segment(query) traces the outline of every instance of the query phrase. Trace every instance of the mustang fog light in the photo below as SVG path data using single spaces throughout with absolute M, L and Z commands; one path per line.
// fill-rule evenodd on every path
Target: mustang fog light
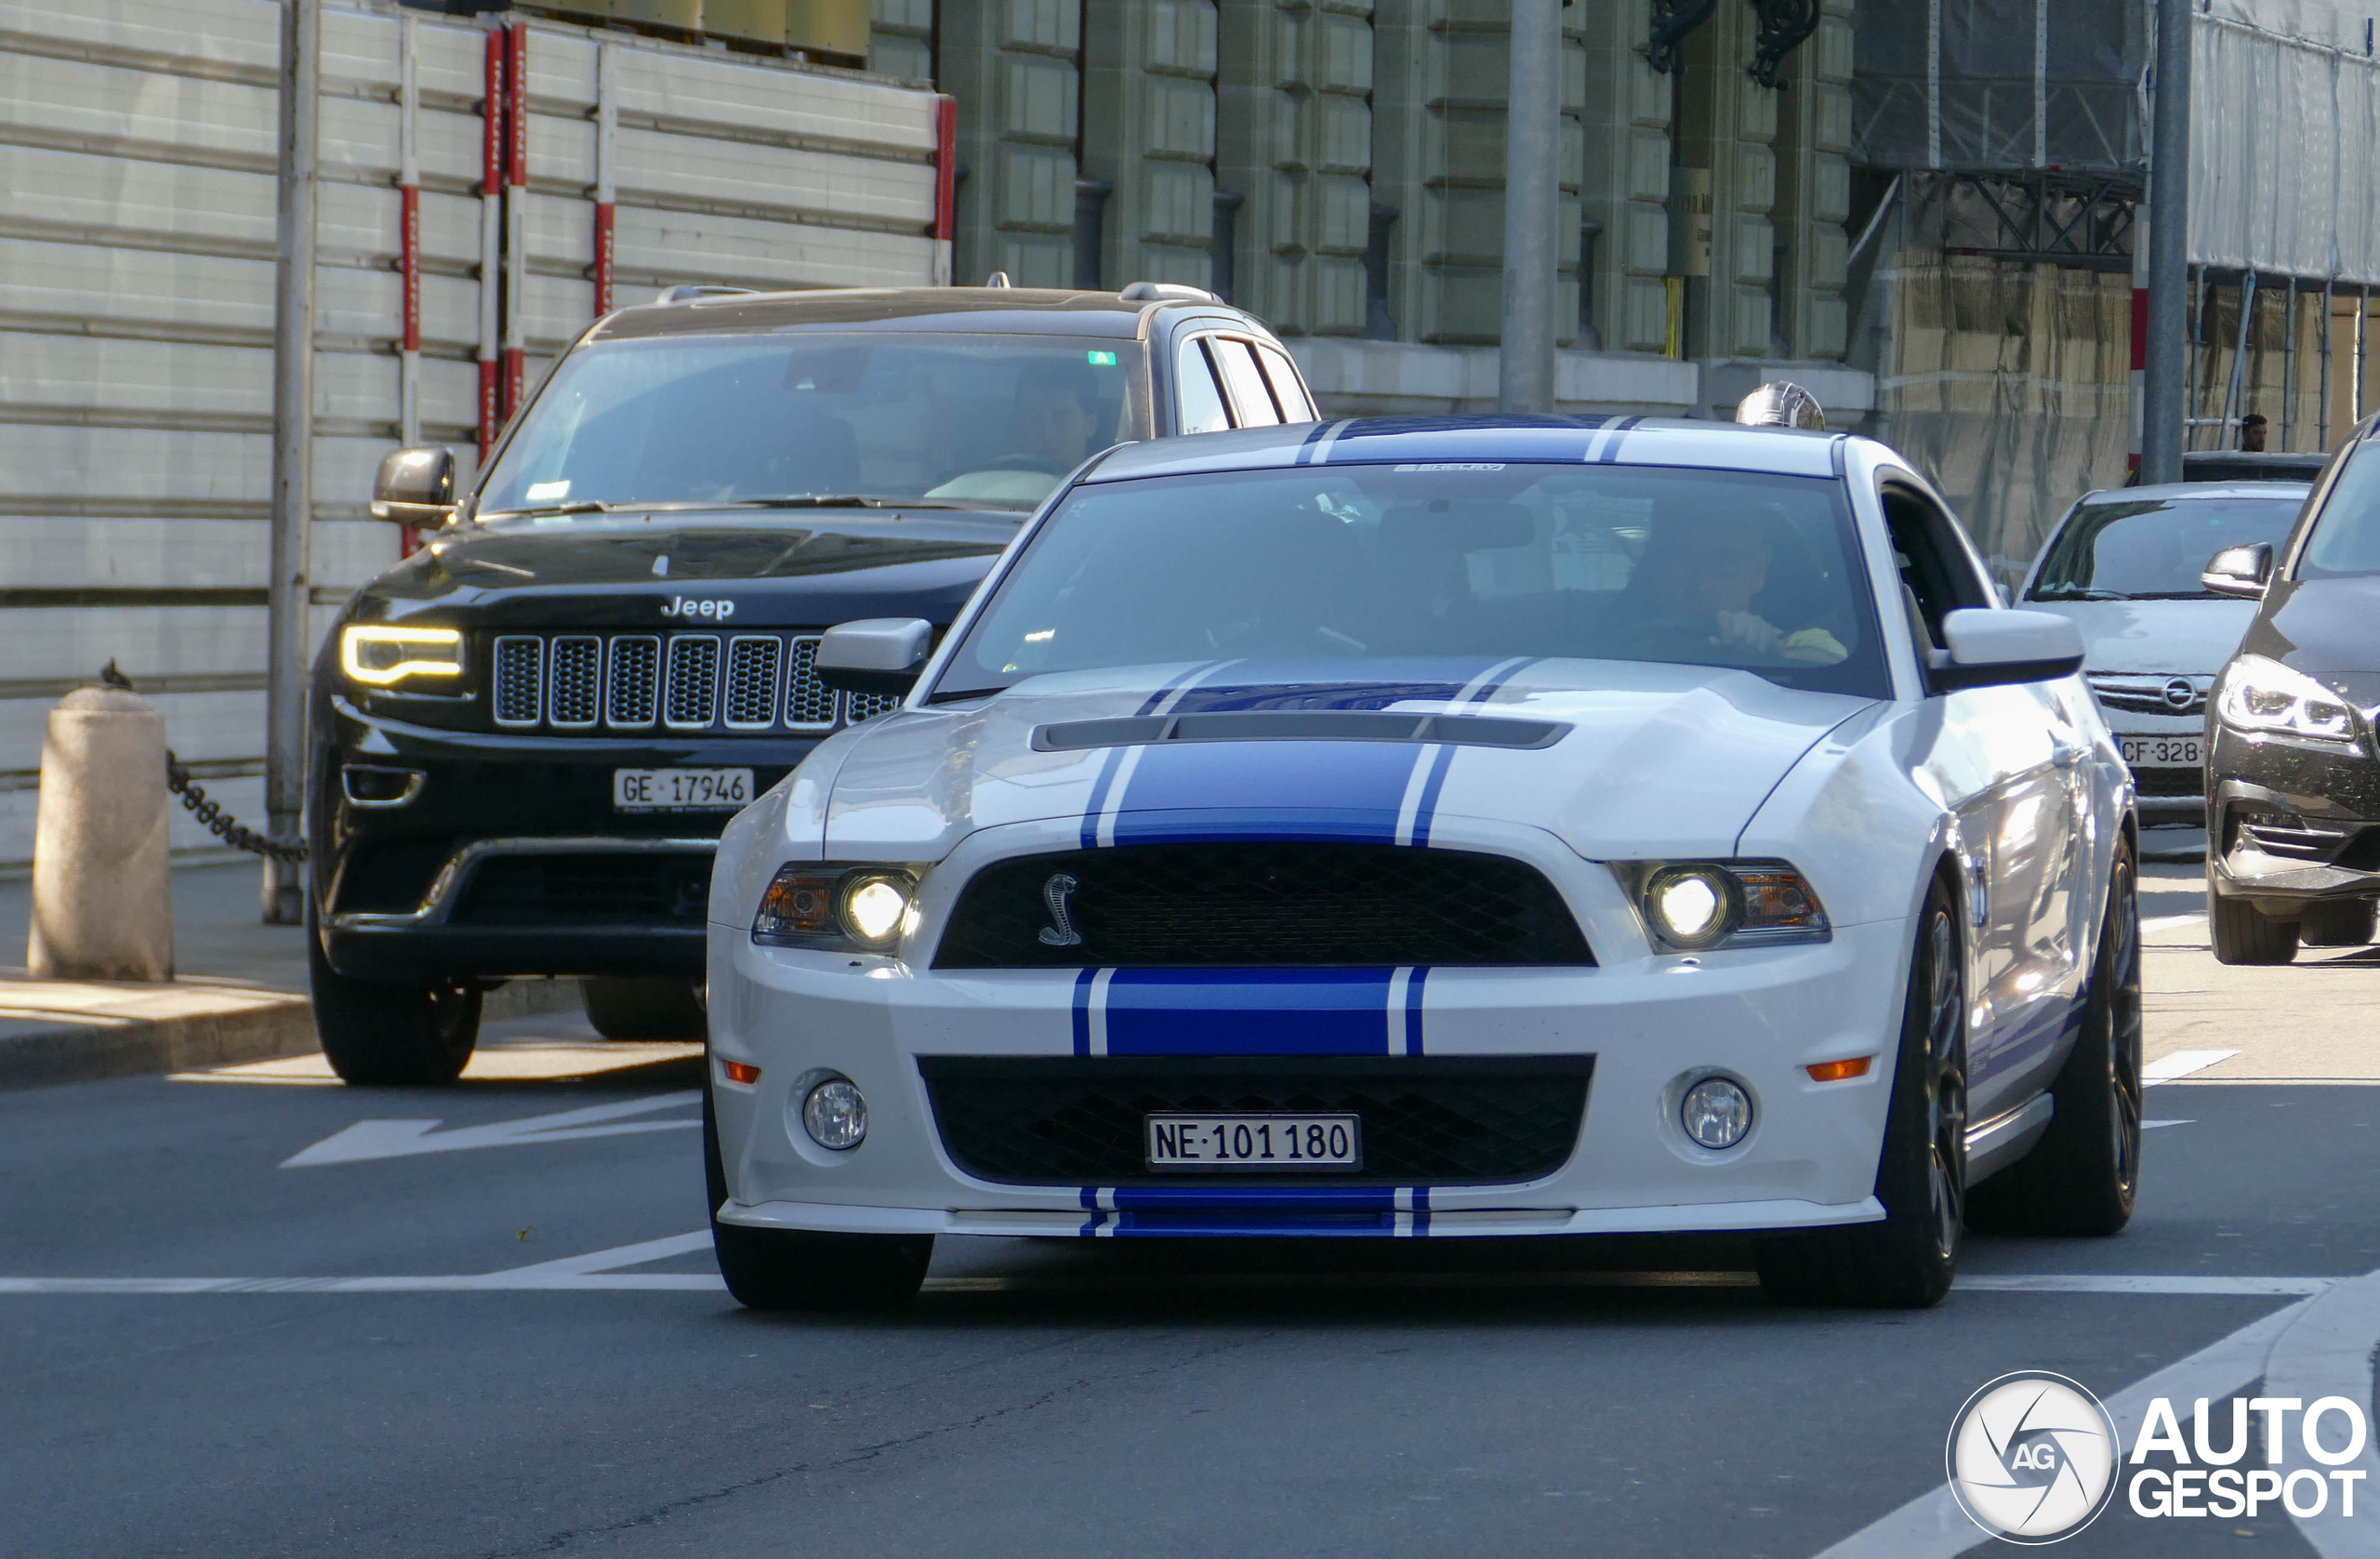
M 822 1147 L 842 1152 L 856 1147 L 865 1138 L 867 1127 L 867 1111 L 862 1091 L 846 1078 L 831 1078 L 813 1087 L 802 1104 L 802 1121 L 807 1133 Z
M 1681 1124 L 1690 1140 L 1706 1148 L 1724 1151 L 1742 1141 L 1752 1124 L 1752 1107 L 1749 1096 L 1739 1085 L 1725 1077 L 1710 1077 L 1697 1084 L 1686 1093 L 1680 1108 Z
M 1726 936 L 1739 914 L 1738 890 L 1729 875 L 1714 867 L 1694 865 L 1669 868 L 1658 873 L 1647 886 L 1646 902 L 1661 937 L 1674 946 L 1694 949 L 1709 946 Z

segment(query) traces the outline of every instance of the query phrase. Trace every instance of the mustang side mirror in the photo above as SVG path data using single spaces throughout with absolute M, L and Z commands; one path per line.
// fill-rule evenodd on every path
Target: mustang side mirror
M 932 646 L 933 625 L 922 619 L 879 618 L 854 621 L 829 628 L 820 641 L 813 665 L 821 680 L 829 687 L 847 692 L 878 694 L 905 694 L 913 687 Z
M 2273 548 L 2265 542 L 2226 548 L 2214 555 L 2200 577 L 2202 588 L 2218 594 L 2253 600 L 2261 598 L 2267 593 L 2273 562 Z
M 2073 622 L 2056 614 L 2013 610 L 1964 609 L 1948 612 L 1942 619 L 1942 636 L 1948 647 L 1931 655 L 1926 674 L 1933 692 L 2052 680 L 2073 674 L 2082 667 L 2085 648 Z
M 428 446 L 397 450 L 384 457 L 378 471 L 368 510 L 373 518 L 417 529 L 432 529 L 450 522 L 456 509 L 454 456 L 444 447 Z

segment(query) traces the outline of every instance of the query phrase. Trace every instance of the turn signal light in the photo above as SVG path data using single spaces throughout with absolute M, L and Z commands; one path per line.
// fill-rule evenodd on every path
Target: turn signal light
M 722 1061 L 722 1072 L 729 1082 L 748 1086 L 756 1085 L 761 1074 L 760 1067 L 735 1061 Z
M 1853 1079 L 1867 1075 L 1871 1068 L 1872 1057 L 1862 1056 L 1855 1058 L 1808 1064 L 1804 1068 L 1814 1081 L 1829 1082 Z

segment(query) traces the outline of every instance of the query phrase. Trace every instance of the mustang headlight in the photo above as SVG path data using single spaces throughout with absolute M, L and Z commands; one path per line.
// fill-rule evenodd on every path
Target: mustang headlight
M 2355 713 L 2342 696 L 2312 678 L 2260 655 L 2241 654 L 2224 670 L 2215 699 L 2220 720 L 2236 730 L 2256 733 L 2277 733 L 2328 742 L 2352 743 L 2355 736 Z
M 458 679 L 464 668 L 463 635 L 456 628 L 371 624 L 350 624 L 341 632 L 340 657 L 343 671 L 351 681 L 374 687 L 387 687 L 411 679 L 445 680 Z
M 755 944 L 890 953 L 913 922 L 918 881 L 905 867 L 843 867 L 789 864 L 780 869 L 764 892 L 750 933 Z
M 1782 861 L 1727 860 L 1723 861 L 1628 864 L 1620 868 L 1646 923 L 1665 949 L 1695 952 L 1720 946 L 1827 941 L 1831 929 L 1815 891 L 1796 869 Z

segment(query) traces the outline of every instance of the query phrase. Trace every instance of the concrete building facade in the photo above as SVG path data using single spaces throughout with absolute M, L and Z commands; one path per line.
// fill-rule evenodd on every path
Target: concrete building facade
M 961 169 L 954 275 L 966 283 L 1003 271 L 1017 284 L 1116 286 L 1144 279 L 1206 285 L 1263 314 L 1292 343 L 1326 408 L 1347 413 L 1481 409 L 1494 405 L 1500 324 L 1509 7 L 1501 0 L 876 0 L 871 70 L 932 84 L 958 99 Z M 1699 9 L 1649 0 L 1571 0 L 1565 13 L 1559 403 L 1564 408 L 1722 416 L 1761 378 L 1792 377 L 1812 385 L 1841 423 L 1857 423 L 1874 403 L 1871 376 L 1844 367 L 1854 0 L 1818 0 L 1815 32 L 1780 41 L 1766 32 L 1774 7 L 1721 1 L 1694 28 L 1656 41 Z

